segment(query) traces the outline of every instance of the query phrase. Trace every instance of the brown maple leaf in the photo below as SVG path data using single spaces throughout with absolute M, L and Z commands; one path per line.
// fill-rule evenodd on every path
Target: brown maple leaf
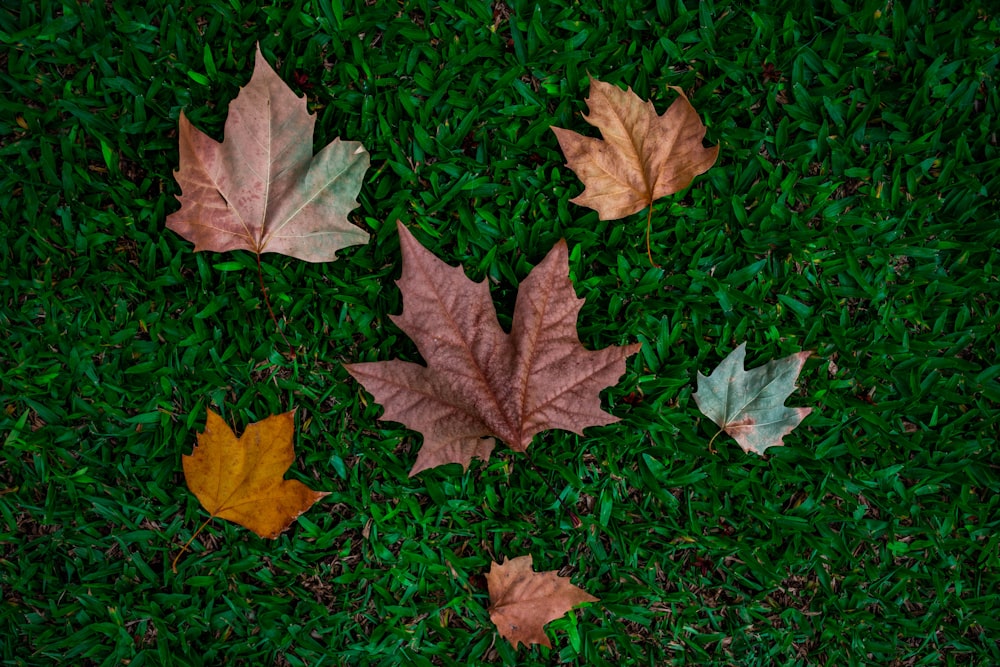
M 539 644 L 551 648 L 551 644 L 543 629 L 545 624 L 564 615 L 577 604 L 600 601 L 571 583 L 568 578 L 558 576 L 557 571 L 534 572 L 532 568 L 532 557 L 528 555 L 510 559 L 501 564 L 493 562 L 487 580 L 491 604 L 488 611 L 493 622 L 501 635 L 517 648 L 522 643 L 526 645 Z
M 556 428 L 581 434 L 585 427 L 614 423 L 619 419 L 601 410 L 599 392 L 617 381 L 625 371 L 625 358 L 639 350 L 638 344 L 587 351 L 578 340 L 575 321 L 584 300 L 577 298 L 568 275 L 567 243 L 560 241 L 522 283 L 516 301 L 511 332 L 506 334 L 499 325 L 486 281 L 475 283 L 466 277 L 461 267 L 450 267 L 423 248 L 402 224 L 398 222 L 404 267 L 398 283 L 404 298 L 404 313 L 391 319 L 414 341 L 427 366 L 397 360 L 344 365 L 386 409 L 382 419 L 400 422 L 424 435 L 424 442 L 410 476 L 430 467 L 456 462 L 467 468 L 473 457 L 488 460 L 496 436 L 523 453 L 536 433 Z
M 701 412 L 713 420 L 721 429 L 711 440 L 708 447 L 722 431 L 731 435 L 745 452 L 763 453 L 769 447 L 783 445 L 783 437 L 789 433 L 811 412 L 812 408 L 791 408 L 784 406 L 784 400 L 795 390 L 795 381 L 811 352 L 805 351 L 772 361 L 749 371 L 744 370 L 746 343 L 743 343 L 727 356 L 708 377 L 697 374 L 697 390 L 693 397 Z
M 223 142 L 217 142 L 192 126 L 182 111 L 179 123 L 180 167 L 174 175 L 182 190 L 180 210 L 167 216 L 167 227 L 195 244 L 195 251 L 206 250 L 220 252 L 242 249 L 256 253 L 275 252 L 312 262 L 332 261 L 341 247 L 365 243 L 369 235 L 349 222 L 346 215 L 359 204 L 356 200 L 370 157 L 360 142 L 334 140 L 313 157 L 312 144 L 315 115 L 308 112 L 305 97 L 299 98 L 278 76 L 264 58 L 258 45 L 253 76 L 230 105 Z
M 623 90 L 614 85 L 590 78 L 590 96 L 586 100 L 591 114 L 584 116 L 586 121 L 600 130 L 604 140 L 587 137 L 559 127 L 552 127 L 570 167 L 585 184 L 584 192 L 570 201 L 596 210 L 601 220 L 617 220 L 647 208 L 647 247 L 653 202 L 687 187 L 695 176 L 708 170 L 718 158 L 719 146 L 704 148 L 702 144 L 706 129 L 680 87 L 669 86 L 680 95 L 663 115 L 658 116 L 652 102 L 641 100 L 631 89 Z
M 191 455 L 185 455 L 182 460 L 185 477 L 189 488 L 210 515 L 232 521 L 251 530 L 261 537 L 275 539 L 300 515 L 328 493 L 313 491 L 297 480 L 286 480 L 282 478 L 294 460 L 294 411 L 272 416 L 248 426 L 239 439 L 220 416 L 208 409 L 206 424 Z

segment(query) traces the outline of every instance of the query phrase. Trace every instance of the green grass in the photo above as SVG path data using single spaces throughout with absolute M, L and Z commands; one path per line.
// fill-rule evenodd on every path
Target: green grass
M 703 3 L 567 2 L 451 3 L 300 0 L 281 7 L 217 0 L 200 3 L 66 3 L 43 0 L 0 11 L 0 659 L 10 665 L 361 665 L 575 664 L 1000 665 L 1000 162 L 998 158 L 1000 19 L 988 6 L 923 2 Z M 342 370 L 341 362 L 417 357 L 415 347 L 388 319 L 401 310 L 397 218 L 442 259 L 490 281 L 501 318 L 508 325 L 518 284 L 561 236 L 570 243 L 573 281 L 585 302 L 578 328 L 587 347 L 644 343 L 603 403 L 623 421 L 579 436 L 553 430 L 537 437 L 528 452 L 537 470 L 502 445 L 489 464 L 435 469 L 408 480 L 419 435 L 378 419 L 382 409 Z M 175 208 L 176 122 L 182 108 L 199 128 L 220 139 L 228 104 L 249 78 L 258 39 L 269 61 L 318 114 L 316 148 L 338 136 L 363 142 L 373 157 L 353 220 L 373 233 L 370 245 L 348 248 L 337 262 L 315 265 L 265 254 L 264 274 L 287 337 L 302 351 L 293 364 L 263 305 L 253 255 L 199 253 L 163 225 Z M 596 136 L 583 119 L 588 74 L 632 89 L 665 111 L 673 84 L 685 89 L 721 150 L 718 164 L 685 192 L 656 204 L 653 239 L 657 270 L 644 257 L 644 213 L 611 223 L 567 201 L 583 187 L 564 163 L 551 124 Z M 330 494 L 274 542 L 219 519 L 211 524 L 171 573 L 169 563 L 206 515 L 184 484 L 181 466 L 211 405 L 238 429 L 271 413 L 297 407 L 296 477 Z M 751 366 L 804 349 L 814 351 L 788 404 L 815 409 L 785 443 L 762 458 L 743 454 L 728 437 L 705 447 L 714 430 L 691 400 L 695 379 L 745 340 Z M 542 569 L 556 569 L 602 600 L 550 624 L 554 647 L 513 650 L 490 625 L 484 575 L 492 560 L 526 554 Z M 576 530 L 541 475 L 584 521 Z

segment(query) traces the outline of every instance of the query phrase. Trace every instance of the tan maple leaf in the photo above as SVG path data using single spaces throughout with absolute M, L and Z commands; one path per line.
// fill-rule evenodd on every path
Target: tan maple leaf
M 587 103 L 591 114 L 583 116 L 586 121 L 600 130 L 604 140 L 587 137 L 563 128 L 552 127 L 570 167 L 585 185 L 584 192 L 570 201 L 596 210 L 601 220 L 617 220 L 647 208 L 647 250 L 653 203 L 658 199 L 686 188 L 695 176 L 708 170 L 716 161 L 720 147 L 704 148 L 702 144 L 706 129 L 681 88 L 669 86 L 680 95 L 663 115 L 658 115 L 653 104 L 638 97 L 634 92 L 591 78 Z
M 811 412 L 812 408 L 788 408 L 783 403 L 795 388 L 795 381 L 811 352 L 803 351 L 765 364 L 749 371 L 744 370 L 746 347 L 744 342 L 727 356 L 709 376 L 697 374 L 697 390 L 693 397 L 701 412 L 713 420 L 721 429 L 711 440 L 708 447 L 720 433 L 725 432 L 732 436 L 744 451 L 762 454 L 768 447 L 783 446 L 783 437 L 789 433 Z
M 305 98 L 297 96 L 278 76 L 266 61 L 258 45 L 253 76 L 229 107 L 224 141 L 218 142 L 193 127 L 182 111 L 179 123 L 180 168 L 174 175 L 182 190 L 180 210 L 167 216 L 167 227 L 195 244 L 195 251 L 227 251 L 241 249 L 257 253 L 275 252 L 312 262 L 332 261 L 340 248 L 367 242 L 368 234 L 349 222 L 346 215 L 359 204 L 356 199 L 370 157 L 360 142 L 334 140 L 313 157 L 311 146 L 316 115 L 308 113 Z
M 516 648 L 522 643 L 526 645 L 539 644 L 551 648 L 551 643 L 544 631 L 545 624 L 564 615 L 576 605 L 586 602 L 595 602 L 599 600 L 571 583 L 568 578 L 558 576 L 557 571 L 534 572 L 532 568 L 532 557 L 528 555 L 510 559 L 501 564 L 494 562 L 487 576 L 488 587 L 491 603 L 488 612 L 499 633 Z
M 427 366 L 396 360 L 344 365 L 347 370 L 385 407 L 384 420 L 397 421 L 423 434 L 424 442 L 410 476 L 428 468 L 455 461 L 467 467 L 473 458 L 488 459 L 497 436 L 518 451 L 526 451 L 534 435 L 544 430 L 558 428 L 581 434 L 585 427 L 611 424 L 619 419 L 601 410 L 599 392 L 617 381 L 625 371 L 625 359 L 639 349 L 639 344 L 588 351 L 581 345 L 576 332 L 576 319 L 584 300 L 577 298 L 569 278 L 567 245 L 560 240 L 541 263 L 534 268 L 519 288 L 510 334 L 500 327 L 486 281 L 475 283 L 466 277 L 461 267 L 449 267 L 420 245 L 403 225 L 398 223 L 404 268 L 398 283 L 404 299 L 403 314 L 391 318 L 415 343 Z
M 185 478 L 189 488 L 210 515 L 232 521 L 251 530 L 261 537 L 273 539 L 290 526 L 295 519 L 328 493 L 313 491 L 297 480 L 284 480 L 283 476 L 294 461 L 294 411 L 272 416 L 248 426 L 239 439 L 220 416 L 208 409 L 206 424 L 191 455 L 185 455 L 182 459 Z

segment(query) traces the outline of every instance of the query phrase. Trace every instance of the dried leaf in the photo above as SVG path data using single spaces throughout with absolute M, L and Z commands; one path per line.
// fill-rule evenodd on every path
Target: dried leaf
M 242 249 L 256 253 L 275 252 L 312 262 L 332 261 L 340 248 L 367 242 L 368 234 L 350 223 L 346 215 L 359 204 L 356 200 L 370 157 L 360 142 L 334 140 L 313 157 L 312 144 L 315 115 L 308 112 L 305 97 L 299 98 L 278 76 L 264 58 L 258 46 L 254 72 L 250 81 L 231 104 L 225 127 L 225 139 L 220 144 L 192 126 L 182 111 L 179 124 L 180 168 L 174 175 L 182 189 L 180 210 L 168 216 L 166 226 L 195 244 L 195 251 L 206 250 L 220 252 Z
M 568 578 L 558 576 L 557 571 L 537 572 L 532 571 L 532 556 L 515 557 L 502 564 L 494 562 L 487 576 L 487 580 L 491 604 L 488 611 L 501 636 L 508 640 L 516 648 L 522 643 L 526 645 L 539 644 L 551 648 L 551 644 L 543 629 L 545 624 L 564 615 L 576 605 L 586 602 L 595 602 L 599 600 L 572 584 Z
M 769 447 L 783 445 L 783 437 L 789 433 L 811 412 L 812 408 L 789 408 L 784 406 L 784 400 L 795 390 L 795 381 L 811 352 L 803 351 L 748 371 L 744 371 L 745 342 L 728 355 L 707 378 L 698 372 L 697 391 L 693 396 L 700 410 L 737 441 L 744 451 L 762 454 Z
M 404 298 L 404 313 L 391 319 L 415 342 L 427 366 L 397 360 L 345 365 L 349 372 L 386 408 L 382 419 L 400 422 L 424 435 L 424 443 L 410 475 L 452 461 L 467 467 L 473 458 L 488 459 L 495 442 L 487 436 L 497 436 L 518 451 L 525 451 L 536 433 L 556 427 L 580 434 L 585 427 L 609 424 L 619 420 L 601 409 L 599 391 L 616 382 L 625 371 L 625 358 L 639 350 L 639 344 L 588 351 L 580 344 L 576 331 L 576 319 L 584 300 L 577 298 L 568 275 L 568 250 L 561 240 L 523 282 L 517 296 L 511 333 L 501 330 L 486 282 L 474 283 L 466 277 L 461 267 L 449 267 L 420 245 L 402 224 L 398 224 L 403 257 L 403 274 L 398 282 Z
M 590 78 L 589 114 L 585 120 L 600 130 L 604 140 L 590 138 L 562 128 L 553 127 L 569 166 L 585 184 L 584 192 L 570 201 L 597 210 L 602 221 L 620 219 L 650 206 L 661 197 L 675 193 L 687 187 L 695 176 L 708 170 L 717 159 L 719 146 L 704 148 L 701 144 L 707 130 L 681 89 L 671 86 L 680 95 L 662 116 L 658 115 L 652 102 L 641 100 L 631 89 L 624 91 L 616 86 Z
M 313 491 L 297 480 L 284 480 L 283 476 L 294 460 L 293 438 L 294 432 L 294 411 L 272 416 L 248 426 L 239 439 L 220 416 L 208 409 L 205 431 L 198 435 L 198 442 L 191 455 L 185 455 L 182 460 L 185 477 L 189 488 L 212 517 L 218 517 L 235 522 L 266 538 L 277 538 L 295 519 L 328 493 Z

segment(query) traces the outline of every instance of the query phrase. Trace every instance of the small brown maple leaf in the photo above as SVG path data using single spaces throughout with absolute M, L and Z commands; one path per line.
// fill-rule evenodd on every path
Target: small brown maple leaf
M 398 223 L 404 268 L 398 282 L 404 299 L 403 314 L 391 318 L 416 344 L 427 366 L 396 360 L 344 365 L 347 370 L 385 407 L 384 420 L 397 421 L 423 434 L 424 442 L 410 476 L 430 467 L 456 462 L 467 468 L 473 457 L 487 460 L 494 446 L 494 435 L 518 451 L 525 452 L 535 434 L 554 427 L 582 434 L 584 427 L 611 424 L 619 419 L 601 410 L 599 392 L 617 381 L 625 371 L 625 359 L 639 349 L 639 344 L 588 351 L 581 345 L 576 332 L 576 319 L 584 300 L 577 298 L 569 277 L 567 243 L 560 241 L 522 283 L 516 301 L 511 332 L 506 334 L 499 325 L 486 281 L 475 283 L 466 277 L 461 267 L 449 267 L 420 245 L 402 224 Z
M 805 351 L 772 361 L 749 371 L 744 370 L 746 343 L 743 343 L 727 356 L 709 376 L 697 375 L 697 390 L 693 397 L 701 412 L 713 420 L 721 429 L 717 434 L 725 432 L 732 436 L 744 451 L 762 454 L 769 447 L 783 445 L 783 437 L 789 433 L 811 412 L 813 408 L 791 408 L 784 406 L 784 401 L 795 390 L 795 381 L 811 352 Z
M 616 86 L 590 78 L 590 96 L 586 100 L 590 113 L 583 118 L 602 132 L 603 140 L 587 137 L 559 127 L 552 127 L 570 167 L 585 184 L 584 192 L 570 201 L 596 210 L 601 220 L 617 220 L 647 208 L 647 248 L 653 203 L 658 199 L 686 188 L 695 176 L 708 170 L 717 160 L 719 146 L 706 148 L 701 145 L 707 130 L 680 87 L 669 86 L 680 95 L 663 115 L 658 115 L 653 104 L 638 97 L 631 89 L 623 90 Z
M 493 562 L 487 580 L 491 603 L 488 612 L 499 633 L 516 648 L 522 643 L 526 645 L 539 644 L 551 648 L 551 643 L 543 630 L 545 624 L 564 615 L 576 605 L 586 602 L 595 602 L 599 600 L 571 583 L 568 578 L 558 576 L 557 571 L 534 572 L 532 568 L 532 557 L 528 555 L 510 559 L 503 563 Z
M 311 262 L 332 261 L 340 248 L 367 242 L 369 235 L 349 222 L 346 215 L 359 204 L 356 200 L 370 157 L 360 142 L 334 140 L 313 157 L 311 144 L 316 115 L 308 113 L 305 97 L 298 97 L 278 76 L 264 58 L 258 45 L 253 76 L 229 107 L 224 142 L 217 142 L 192 126 L 182 111 L 179 123 L 180 168 L 174 175 L 182 190 L 181 209 L 167 217 L 167 227 L 195 244 L 195 251 L 227 251 L 241 249 L 258 254 L 275 252 Z
M 328 493 L 313 491 L 297 480 L 286 480 L 282 478 L 294 460 L 294 411 L 272 416 L 248 426 L 239 439 L 218 414 L 208 409 L 206 424 L 191 455 L 182 456 L 183 469 L 188 486 L 211 516 L 227 519 L 251 530 L 261 537 L 275 539 L 300 515 Z

